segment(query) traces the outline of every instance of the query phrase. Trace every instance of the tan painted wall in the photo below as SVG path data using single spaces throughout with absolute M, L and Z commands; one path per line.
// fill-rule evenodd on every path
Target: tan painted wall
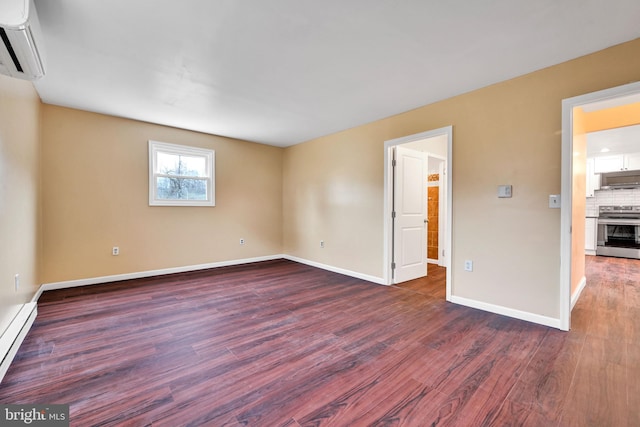
M 560 191 L 560 107 L 562 99 L 631 82 L 640 76 L 640 39 L 582 58 L 431 105 L 284 150 L 251 143 L 48 105 L 41 106 L 31 84 L 0 76 L 0 230 L 3 241 L 0 262 L 0 331 L 17 304 L 28 301 L 39 283 L 135 272 L 284 253 L 374 276 L 382 276 L 383 141 L 453 124 L 454 130 L 453 295 L 554 317 L 558 316 L 559 238 L 559 211 L 547 209 L 547 196 Z M 215 148 L 217 156 L 217 206 L 213 208 L 148 207 L 147 199 L 147 139 Z M 42 227 L 38 228 L 38 137 L 41 133 Z M 513 199 L 497 199 L 495 186 L 508 183 L 514 186 Z M 23 292 L 13 291 L 13 275 L 20 272 Z M 462 272 L 464 259 L 474 259 L 474 273 Z M 110 248 L 118 244 L 123 254 L 112 258 Z M 240 236 L 248 240 L 246 246 L 237 245 Z M 43 245 L 39 256 L 39 235 Z M 327 244 L 320 250 L 319 239 Z M 20 188 L 11 184 L 20 179 Z
M 639 102 L 611 108 L 585 113 L 586 132 L 592 132 L 634 125 L 640 123 L 640 102 Z
M 40 248 L 38 235 L 39 227 L 39 127 L 40 101 L 31 83 L 0 75 L 0 334 L 2 333 L 19 308 L 21 304 L 30 301 L 39 285 L 38 269 Z M 20 288 L 16 292 L 14 284 L 14 274 L 20 274 Z
M 285 253 L 294 256 L 365 274 L 380 276 L 381 261 L 382 208 L 383 191 L 382 172 L 384 154 L 382 149 L 376 150 L 370 144 L 377 131 L 378 127 L 363 127 L 340 133 L 330 137 L 290 147 L 285 150 L 283 175 L 284 201 L 283 213 Z M 320 240 L 325 240 L 325 248 L 320 248 Z
M 573 115 L 573 164 L 572 187 L 572 242 L 571 289 L 571 295 L 574 295 L 577 290 L 580 283 L 585 276 L 585 240 L 586 194 L 586 170 L 587 146 L 585 114 L 582 108 L 574 108 Z
M 282 159 L 283 149 L 130 120 L 43 104 L 42 142 L 43 210 L 43 283 L 194 265 L 278 254 L 282 253 Z M 148 139 L 209 148 L 216 150 L 216 207 L 148 207 Z M 111 256 L 111 246 L 120 246 L 120 256 Z M 246 238 L 245 246 L 239 246 L 239 238 Z
M 452 290 L 454 295 L 555 318 L 559 317 L 560 238 L 560 210 L 548 208 L 548 195 L 561 193 L 561 103 L 562 99 L 636 81 L 640 76 L 640 38 L 600 52 L 405 113 L 286 149 L 284 159 L 284 244 L 286 253 L 381 278 L 383 269 L 383 149 L 384 141 L 453 124 L 453 215 Z M 514 194 L 512 199 L 498 199 L 496 193 L 498 184 L 512 184 Z M 474 272 L 463 272 L 463 264 L 466 259 L 474 260 Z M 328 242 L 324 249 L 318 248 L 320 238 Z

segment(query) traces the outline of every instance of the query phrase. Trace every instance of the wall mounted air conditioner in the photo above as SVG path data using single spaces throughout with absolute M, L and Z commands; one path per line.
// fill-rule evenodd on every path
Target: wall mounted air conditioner
M 34 5 L 33 0 L 0 0 L 0 73 L 25 80 L 35 80 L 45 75 L 45 66 L 43 56 L 40 29 L 38 18 Z

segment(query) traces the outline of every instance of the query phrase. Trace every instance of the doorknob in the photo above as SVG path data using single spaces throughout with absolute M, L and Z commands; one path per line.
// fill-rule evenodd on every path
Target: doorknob
M 428 223 L 428 219 L 424 219 L 424 222 L 425 224 Z

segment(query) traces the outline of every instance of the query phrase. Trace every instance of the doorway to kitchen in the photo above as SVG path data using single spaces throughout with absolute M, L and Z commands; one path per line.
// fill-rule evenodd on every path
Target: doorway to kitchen
M 385 181 L 384 186 L 384 272 L 385 284 L 391 285 L 415 278 L 427 276 L 432 269 L 440 275 L 444 272 L 446 300 L 450 300 L 451 290 L 451 273 L 449 268 L 451 256 L 451 210 L 452 126 L 445 127 L 384 142 Z
M 593 183 L 588 179 L 594 172 L 589 170 L 587 159 L 588 149 L 587 135 L 591 127 L 589 117 L 595 113 L 622 108 L 628 105 L 633 105 L 640 102 L 640 82 L 562 100 L 562 189 L 561 212 L 561 245 L 560 328 L 569 331 L 571 324 L 571 312 L 586 284 L 585 265 L 585 256 L 589 247 L 589 239 L 595 238 L 588 231 L 590 223 L 596 223 L 597 219 L 588 218 L 588 213 L 595 217 L 596 212 L 587 212 L 590 206 L 586 201 L 586 195 L 593 190 Z M 612 114 L 613 118 L 603 129 L 623 126 L 620 123 L 616 126 L 612 122 L 620 120 L 621 114 Z

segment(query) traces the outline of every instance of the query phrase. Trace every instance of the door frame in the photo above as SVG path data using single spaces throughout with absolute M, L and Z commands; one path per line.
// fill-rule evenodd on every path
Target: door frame
M 439 248 L 438 265 L 443 267 L 447 267 L 447 258 L 450 254 L 446 252 L 444 253 L 439 249 L 443 247 L 447 249 L 446 236 L 446 229 L 448 222 L 448 215 L 447 217 L 448 207 L 447 203 L 439 203 L 439 218 L 443 218 L 439 222 L 439 235 L 438 244 Z M 449 200 L 448 194 L 447 192 L 449 187 L 446 179 L 440 182 L 439 189 L 439 200 Z M 439 173 L 440 177 L 446 177 L 448 174 L 448 165 L 445 158 L 444 161 L 440 164 Z
M 561 243 L 560 247 L 561 255 L 559 295 L 560 307 L 560 329 L 567 331 L 570 329 L 572 298 L 578 299 L 579 293 L 575 297 L 571 295 L 572 238 L 572 214 L 573 208 L 572 204 L 573 196 L 572 188 L 573 166 L 573 108 L 597 102 L 611 100 L 632 95 L 640 94 L 640 81 L 562 100 L 562 144 L 561 167 Z
M 446 232 L 446 222 L 447 203 L 439 203 L 438 216 L 440 218 L 438 226 L 438 244 L 439 248 L 444 247 L 446 248 L 446 242 L 445 238 Z M 439 155 L 432 154 L 428 154 L 428 158 L 434 158 L 442 161 L 439 166 L 439 177 L 447 176 L 447 165 L 446 158 Z M 447 200 L 447 195 L 446 193 L 447 189 L 446 180 L 440 181 L 439 188 L 439 200 Z M 442 255 L 442 251 L 439 250 L 437 264 L 444 267 L 446 264 L 446 258 Z
M 391 268 L 393 245 L 393 237 L 392 233 L 393 223 L 392 215 L 393 205 L 393 187 L 392 148 L 399 145 L 443 135 L 447 135 L 447 157 L 446 161 L 447 169 L 446 183 L 447 187 L 446 204 L 446 222 L 445 241 L 447 253 L 445 265 L 446 269 L 446 300 L 450 302 L 452 285 L 451 278 L 452 246 L 452 202 L 453 142 L 453 128 L 452 125 L 436 129 L 385 141 L 384 146 L 384 197 L 383 220 L 384 227 L 383 262 L 383 279 L 385 285 L 392 285 L 392 272 Z

